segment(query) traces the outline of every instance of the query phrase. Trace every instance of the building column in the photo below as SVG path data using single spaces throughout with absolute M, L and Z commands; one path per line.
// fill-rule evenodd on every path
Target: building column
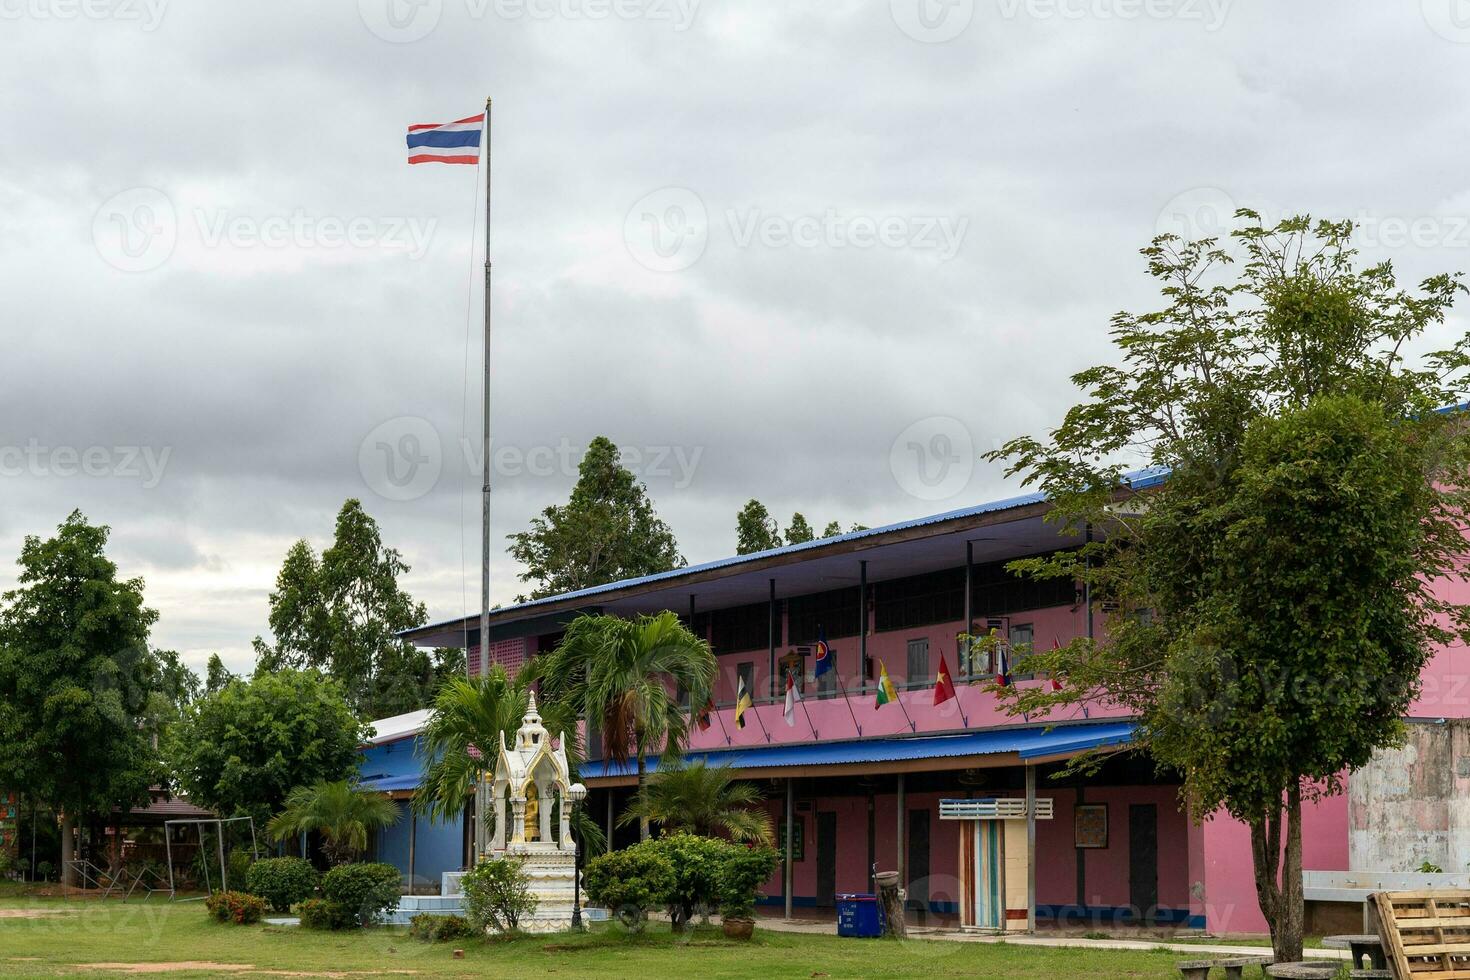
M 786 783 L 785 816 L 785 838 L 783 884 L 785 916 L 788 920 L 793 917 L 793 892 L 794 876 L 793 859 L 794 785 L 792 779 L 787 778 Z
M 770 697 L 774 700 L 778 695 L 778 685 L 776 665 L 776 651 L 777 611 L 775 578 L 770 578 L 769 583 L 768 614 L 769 679 Z
M 974 623 L 973 606 L 973 542 L 965 541 L 965 563 L 963 608 L 964 624 L 963 631 L 966 636 L 972 636 Z M 960 653 L 960 671 L 962 676 L 969 677 L 973 672 L 970 652 L 972 640 L 963 640 L 964 649 Z
M 538 800 L 540 805 L 538 815 L 540 841 L 544 843 L 550 843 L 552 839 L 551 830 L 551 811 L 555 797 L 551 794 L 549 785 L 539 785 L 538 790 Z
M 870 672 L 867 650 L 868 617 L 867 608 L 867 560 L 860 560 L 859 591 L 859 666 L 862 692 L 866 693 Z
M 1028 764 L 1025 769 L 1026 805 L 1027 865 L 1027 931 L 1034 934 L 1036 929 L 1036 810 L 1037 805 L 1036 786 L 1036 771 L 1034 765 Z
M 907 889 L 906 844 L 906 797 L 905 774 L 899 773 L 897 777 L 896 799 L 897 809 L 896 820 L 897 852 L 896 856 L 899 888 Z
M 415 876 L 417 813 L 413 811 L 410 804 L 410 814 L 411 812 L 408 863 L 408 895 L 414 895 Z
M 610 784 L 606 791 L 607 795 L 606 802 L 606 835 L 607 851 L 613 850 L 614 820 L 614 789 Z
M 560 849 L 564 851 L 571 851 L 575 849 L 571 834 L 570 820 L 572 806 L 565 789 L 558 788 L 557 798 L 560 818 L 559 827 L 559 837 L 558 844 Z

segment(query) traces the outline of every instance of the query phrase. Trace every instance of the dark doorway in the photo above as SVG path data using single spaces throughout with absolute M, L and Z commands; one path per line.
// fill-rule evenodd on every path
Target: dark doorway
M 1156 920 L 1158 909 L 1157 807 L 1152 804 L 1132 804 L 1129 809 L 1129 854 L 1130 900 L 1135 915 L 1144 920 Z
M 908 813 L 907 869 L 909 881 L 907 885 L 907 907 L 923 915 L 928 911 L 930 896 L 930 811 L 926 809 L 910 809 Z
M 816 880 L 816 906 L 828 908 L 835 906 L 835 877 L 837 858 L 837 814 L 832 812 L 817 812 L 816 817 L 816 835 L 817 857 Z

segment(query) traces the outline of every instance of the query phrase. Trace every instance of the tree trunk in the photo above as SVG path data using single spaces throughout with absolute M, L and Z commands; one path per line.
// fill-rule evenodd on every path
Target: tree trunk
M 61 820 L 61 883 L 66 886 L 75 886 L 75 873 L 72 863 L 75 857 L 73 835 L 73 819 L 69 811 L 64 811 Z
M 637 756 L 637 787 L 640 801 L 645 800 L 647 782 L 646 759 L 643 751 L 640 747 Z M 645 811 L 639 818 L 639 824 L 640 842 L 648 840 L 650 835 L 649 822 Z
M 1299 784 L 1288 791 L 1285 807 L 1276 807 L 1251 824 L 1252 855 L 1258 900 L 1269 927 L 1275 959 L 1279 962 L 1301 961 L 1303 946 L 1304 908 L 1301 875 L 1301 805 Z M 1282 843 L 1282 816 L 1287 820 L 1284 854 Z

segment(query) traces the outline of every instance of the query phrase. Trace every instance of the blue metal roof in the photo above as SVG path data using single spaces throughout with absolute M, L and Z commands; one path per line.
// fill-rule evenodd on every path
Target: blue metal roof
M 417 789 L 422 780 L 421 773 L 403 776 L 384 776 L 364 778 L 359 781 L 361 788 L 384 792 L 411 790 Z
M 882 526 L 726 558 L 527 601 L 494 609 L 492 615 L 497 616 L 572 599 L 587 598 L 698 573 L 731 567 L 776 556 L 785 556 L 849 541 L 854 541 L 899 531 L 1028 506 L 1045 501 L 1045 493 L 1034 492 Z M 1167 469 L 1155 467 L 1143 469 L 1125 475 L 1125 480 L 1133 489 L 1142 490 L 1161 484 L 1167 476 Z M 465 622 L 466 617 L 461 616 L 401 632 L 414 633 Z
M 1015 753 L 1024 761 L 1130 744 L 1135 726 L 1128 722 L 1116 722 L 982 731 L 948 735 L 792 744 L 690 752 L 684 757 L 689 761 L 703 761 L 710 765 L 727 765 L 735 769 L 757 769 L 799 766 L 873 763 L 992 754 Z M 630 776 L 636 772 L 636 764 L 621 765 L 604 761 L 585 762 L 578 770 L 583 780 Z M 648 759 L 649 770 L 657 766 L 657 757 Z

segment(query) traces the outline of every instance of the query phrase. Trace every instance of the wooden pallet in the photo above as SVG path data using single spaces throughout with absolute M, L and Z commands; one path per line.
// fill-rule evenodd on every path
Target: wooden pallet
M 1393 977 L 1397 980 L 1452 980 L 1470 977 L 1470 890 L 1440 889 L 1423 891 L 1374 893 L 1371 897 L 1380 935 Z

